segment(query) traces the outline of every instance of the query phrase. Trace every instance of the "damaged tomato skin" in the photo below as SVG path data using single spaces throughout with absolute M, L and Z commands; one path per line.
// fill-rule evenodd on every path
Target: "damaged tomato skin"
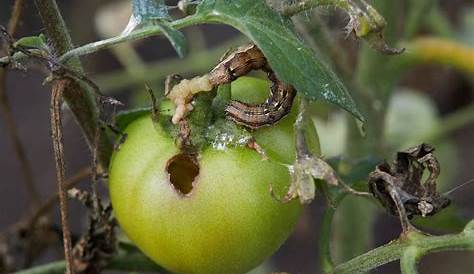
M 286 165 L 294 159 L 294 135 L 292 125 L 296 116 L 294 112 L 277 124 L 272 134 L 272 127 L 254 132 L 256 138 L 264 149 L 272 150 L 272 146 L 276 141 L 286 148 L 284 154 L 274 151 L 266 161 L 256 151 L 246 147 L 230 148 L 221 151 L 210 147 L 201 152 L 198 158 L 199 174 L 190 193 L 186 195 L 179 193 L 169 181 L 165 168 L 168 160 L 180 152 L 174 141 L 163 129 L 153 124 L 150 115 L 140 117 L 126 128 L 128 139 L 112 157 L 109 173 L 110 196 L 115 215 L 122 229 L 135 244 L 148 256 L 162 266 L 176 273 L 220 273 L 244 273 L 259 265 L 262 261 L 276 251 L 289 235 L 298 220 L 302 207 L 296 200 L 286 204 L 280 203 L 272 197 L 269 191 L 271 185 L 277 195 L 283 195 L 290 183 L 290 176 Z M 259 79 L 239 79 L 244 87 L 233 86 L 232 96 L 244 100 L 256 92 L 266 92 L 265 87 Z M 255 89 L 248 91 L 249 85 Z

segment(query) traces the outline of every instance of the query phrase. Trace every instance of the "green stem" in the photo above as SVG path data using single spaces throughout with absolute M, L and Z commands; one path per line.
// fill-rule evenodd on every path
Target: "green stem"
M 215 48 L 197 52 L 191 51 L 189 56 L 184 59 L 179 59 L 175 58 L 162 60 L 158 62 L 147 64 L 145 68 L 148 73 L 140 74 L 130 74 L 126 71 L 121 70 L 99 75 L 95 80 L 101 88 L 104 93 L 110 94 L 110 91 L 120 89 L 144 82 L 156 81 L 164 78 L 168 75 L 178 72 L 185 74 L 189 72 L 206 72 L 209 68 L 214 66 L 217 59 L 227 50 L 232 47 L 242 43 L 246 40 L 242 37 L 238 37 L 222 44 Z
M 409 7 L 408 14 L 405 20 L 404 39 L 405 40 L 411 39 L 418 31 L 423 22 L 426 20 L 426 16 L 423 16 L 428 13 L 433 6 L 435 1 L 431 0 L 410 0 L 409 3 Z
M 427 143 L 434 144 L 439 142 L 449 134 L 471 123 L 474 123 L 474 103 L 449 115 L 442 119 L 439 125 L 425 135 L 416 140 L 422 140 Z
M 399 239 L 365 253 L 335 267 L 333 273 L 346 274 L 363 273 L 382 265 L 400 259 L 404 256 L 405 261 L 403 266 L 406 271 L 412 270 L 412 264 L 424 255 L 430 253 L 453 250 L 461 251 L 470 250 L 474 250 L 474 220 L 471 220 L 460 234 L 453 234 L 438 236 L 425 235 L 415 231 L 413 231 Z M 412 255 L 412 259 L 408 257 Z
M 429 63 L 445 65 L 453 67 L 469 75 L 474 75 L 474 52 L 474 48 L 459 42 L 447 38 L 443 38 L 432 36 L 426 36 L 424 37 L 420 37 L 405 44 L 407 52 L 404 56 L 400 58 L 396 64 L 399 70 L 415 64 L 424 63 Z
M 332 6 L 342 8 L 348 8 L 349 6 L 348 1 L 346 0 L 304 0 L 291 4 L 285 5 L 280 9 L 280 13 L 286 16 L 292 16 L 306 10 L 312 9 L 316 7 L 325 6 Z
M 87 88 L 76 81 L 71 81 L 69 86 L 64 88 L 64 99 L 74 115 L 84 134 L 91 150 L 93 149 L 96 130 L 99 130 L 99 109 L 96 102 L 95 95 Z M 58 54 L 63 54 L 73 48 L 72 41 L 64 21 L 60 13 L 55 0 L 35 0 L 36 5 L 44 26 L 46 34 L 51 44 L 54 51 Z M 112 144 L 105 134 L 101 134 L 99 144 L 99 157 L 100 163 L 103 168 L 107 168 L 112 148 Z M 72 58 L 67 64 L 74 70 L 82 74 L 83 68 L 78 58 Z
M 400 259 L 400 265 L 402 274 L 416 274 L 418 273 L 417 268 L 417 264 L 421 254 L 420 253 L 419 249 L 416 247 L 408 247 L 403 253 Z
M 131 44 L 121 44 L 111 49 L 114 55 L 124 67 L 128 74 L 135 78 L 139 75 L 147 74 L 146 65 L 141 58 L 137 52 Z
M 450 38 L 455 37 L 456 33 L 451 23 L 448 19 L 442 12 L 441 8 L 439 7 L 439 3 L 435 3 L 432 8 L 427 15 L 426 23 L 430 30 L 436 34 L 443 37 Z
M 72 58 L 76 58 L 88 54 L 96 52 L 100 50 L 108 48 L 121 43 L 133 41 L 157 35 L 162 34 L 162 29 L 158 26 L 150 25 L 131 32 L 126 35 L 121 35 L 107 39 L 94 42 L 75 48 L 63 53 L 59 60 L 63 62 L 70 60 Z M 193 15 L 171 22 L 170 26 L 177 29 L 189 26 L 202 22 L 202 17 L 199 15 Z
M 368 271 L 377 267 L 385 264 L 399 259 L 401 255 L 401 251 L 406 245 L 401 243 L 397 240 L 383 246 L 373 249 L 366 253 L 362 255 L 356 257 L 350 260 L 335 267 L 333 273 L 342 274 L 349 274 L 364 273 Z
M 331 254 L 331 235 L 332 221 L 334 217 L 335 212 L 335 208 L 330 205 L 329 204 L 324 213 L 322 222 L 321 227 L 319 242 L 319 246 L 320 264 L 322 269 L 324 273 L 330 273 L 333 271 L 334 265 Z
M 164 269 L 147 258 L 143 255 L 139 253 L 134 254 L 130 254 L 120 255 L 111 260 L 105 269 L 108 270 L 128 272 L 144 272 L 163 273 L 170 273 Z M 64 274 L 65 269 L 66 265 L 64 261 L 58 261 L 16 272 L 14 274 Z

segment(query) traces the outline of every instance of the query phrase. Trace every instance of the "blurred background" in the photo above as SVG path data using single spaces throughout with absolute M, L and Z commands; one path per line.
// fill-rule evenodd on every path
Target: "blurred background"
M 452 66 L 422 62 L 418 62 L 397 73 L 396 87 L 389 99 L 384 136 L 387 147 L 387 155 L 427 140 L 437 148 L 436 154 L 441 163 L 440 190 L 445 191 L 474 178 L 474 115 L 473 111 L 474 87 L 474 74 Z M 31 180 L 40 200 L 45 200 L 56 191 L 55 172 L 50 134 L 49 115 L 50 88 L 42 85 L 45 73 L 33 65 L 28 71 L 8 71 L 6 82 L 6 93 L 13 117 L 31 174 L 22 165 L 15 151 L 15 142 L 6 125 L 13 120 L 5 118 L 5 110 L 0 118 L 0 231 L 4 235 L 36 206 L 26 182 Z M 155 37 L 101 51 L 82 58 L 87 75 L 99 85 L 103 92 L 119 99 L 129 108 L 149 104 L 143 83 L 147 83 L 156 91 L 162 90 L 165 75 L 174 73 L 190 76 L 206 73 L 227 49 L 243 43 L 247 40 L 231 27 L 220 25 L 206 25 L 184 29 L 191 52 L 183 59 L 179 59 L 171 45 L 165 38 Z M 387 215 L 379 206 L 360 198 L 349 198 L 338 211 L 334 224 L 334 251 L 337 261 L 343 261 L 398 237 L 400 230 L 399 220 Z M 434 2 L 433 8 L 419 15 L 429 17 L 426 23 L 413 34 L 408 41 L 399 33 L 407 14 L 408 1 L 398 1 L 401 7 L 388 16 L 382 12 L 395 30 L 389 40 L 408 42 L 427 35 L 449 39 L 470 48 L 474 47 L 474 3 L 470 0 L 442 0 Z M 117 35 L 124 29 L 131 12 L 130 1 L 80 0 L 57 0 L 76 46 Z M 321 215 L 326 205 L 324 198 L 319 196 L 305 211 L 294 233 L 279 251 L 254 273 L 283 271 L 295 274 L 319 273 L 317 244 Z M 324 157 L 344 157 L 354 144 L 346 139 L 351 117 L 327 105 L 318 105 L 313 117 L 320 136 Z M 474 184 L 469 184 L 450 195 L 454 205 L 432 219 L 416 223 L 431 233 L 438 234 L 460 231 L 467 220 L 474 218 Z M 363 43 L 344 33 L 347 16 L 335 10 L 316 9 L 295 19 L 300 30 L 314 23 L 312 14 L 325 23 L 337 43 L 343 46 L 349 68 L 354 70 Z M 91 159 L 91 154 L 81 133 L 69 112 L 65 111 L 64 124 L 65 151 L 67 162 L 67 177 L 79 175 L 79 187 L 88 185 L 87 168 Z M 472 273 L 474 253 L 447 252 L 427 256 L 420 263 L 420 273 Z M 33 3 L 26 1 L 25 12 L 15 37 L 36 35 L 42 32 L 42 25 Z M 56 234 L 42 243 L 49 246 L 28 263 L 35 265 L 63 258 L 62 244 Z M 84 208 L 78 202 L 72 201 L 69 209 L 73 235 L 80 235 L 86 223 Z M 0 24 L 7 24 L 13 0 L 2 0 L 0 4 Z M 373 273 L 399 273 L 398 261 L 379 268 Z M 51 210 L 53 226 L 59 229 L 59 208 Z M 360 242 L 359 246 L 349 251 L 343 244 L 352 241 Z M 7 259 L 23 263 L 23 257 L 13 251 L 13 257 Z M 173 10 L 172 15 L 183 16 L 178 10 Z M 3 248 L 0 243 L 0 258 L 5 255 Z M 308 43 L 319 43 L 317 37 Z M 166 1 L 172 6 L 176 1 Z

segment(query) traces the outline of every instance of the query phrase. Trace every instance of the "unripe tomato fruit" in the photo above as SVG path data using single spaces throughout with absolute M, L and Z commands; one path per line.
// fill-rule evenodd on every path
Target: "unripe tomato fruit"
M 110 169 L 110 195 L 115 214 L 124 232 L 143 252 L 157 263 L 175 273 L 195 273 L 218 274 L 245 273 L 258 265 L 267 257 L 279 248 L 292 231 L 302 208 L 297 201 L 284 204 L 274 199 L 269 192 L 270 184 L 278 194 L 283 194 L 291 182 L 287 166 L 295 159 L 293 125 L 296 113 L 292 113 L 274 127 L 258 130 L 254 133 L 262 148 L 268 152 L 268 159 L 247 147 L 229 147 L 224 150 L 219 150 L 210 146 L 200 152 L 196 161 L 180 153 L 173 140 L 161 127 L 153 125 L 149 114 L 137 119 L 126 128 L 127 140 L 112 157 Z M 232 97 L 246 102 L 261 101 L 268 95 L 268 82 L 253 78 L 243 77 L 232 84 Z

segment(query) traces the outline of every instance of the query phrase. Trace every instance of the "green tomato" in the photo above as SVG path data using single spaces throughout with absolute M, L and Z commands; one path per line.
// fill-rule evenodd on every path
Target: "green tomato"
M 246 147 L 229 147 L 224 150 L 219 150 L 210 146 L 200 152 L 196 160 L 181 154 L 173 139 L 159 125 L 154 125 L 149 115 L 138 118 L 126 128 L 127 139 L 118 152 L 113 155 L 110 168 L 110 195 L 115 214 L 123 231 L 145 254 L 162 266 L 176 273 L 244 273 L 255 267 L 279 248 L 291 232 L 297 221 L 302 208 L 297 201 L 284 204 L 273 198 L 269 192 L 270 186 L 280 195 L 284 193 L 290 184 L 290 175 L 286 164 L 294 160 L 294 140 L 292 126 L 296 116 L 292 113 L 275 127 L 254 131 L 256 139 L 261 141 L 262 148 L 272 152 L 266 160 L 254 150 Z M 232 84 L 232 97 L 242 99 L 256 93 L 267 94 L 267 84 L 263 80 L 244 78 Z M 275 151 L 273 142 L 282 148 L 281 152 Z

